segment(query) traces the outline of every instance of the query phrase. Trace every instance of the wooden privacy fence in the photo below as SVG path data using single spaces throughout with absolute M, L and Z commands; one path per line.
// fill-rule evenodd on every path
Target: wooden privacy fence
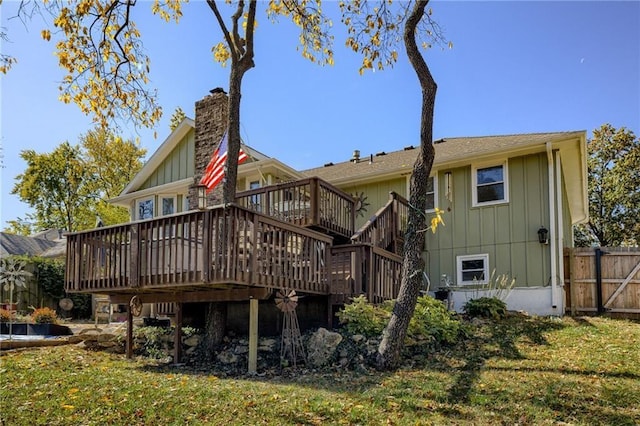
M 564 255 L 565 265 L 565 278 L 564 276 L 567 309 L 574 315 L 587 312 L 591 313 L 640 314 L 640 248 L 600 247 L 598 248 L 581 248 L 565 249 Z

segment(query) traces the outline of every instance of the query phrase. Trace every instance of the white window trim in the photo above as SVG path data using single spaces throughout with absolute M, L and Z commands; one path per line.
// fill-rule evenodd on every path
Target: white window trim
M 439 195 L 438 186 L 438 174 L 436 171 L 434 174 L 428 177 L 433 177 L 434 181 L 434 209 L 426 209 L 426 212 L 429 213 L 435 212 L 435 209 L 439 207 L 438 200 L 438 193 Z M 409 174 L 406 178 L 406 199 L 409 200 L 410 196 L 410 179 L 411 175 Z
M 148 218 L 144 219 L 140 218 L 140 210 L 139 208 L 141 203 L 148 201 L 151 201 L 153 206 L 152 217 L 150 218 L 154 218 L 156 214 L 156 205 L 155 196 L 151 196 L 147 197 L 136 199 L 135 204 L 135 219 L 138 220 L 147 220 Z
M 490 205 L 505 204 L 509 202 L 509 184 L 508 161 L 504 159 L 503 161 L 490 163 L 472 165 L 472 171 L 471 175 L 472 179 L 472 207 L 486 206 Z M 496 166 L 503 166 L 503 172 L 504 198 L 505 199 L 485 202 L 477 202 L 477 173 L 478 169 L 490 168 Z
M 172 214 L 179 213 L 178 209 L 177 198 L 177 194 L 160 194 L 159 193 L 158 198 L 159 203 L 157 211 L 158 212 L 158 216 L 165 216 L 163 213 L 163 200 L 166 199 L 173 199 L 174 212 L 169 214 Z
M 486 284 L 489 279 L 489 254 L 487 253 L 482 254 L 464 255 L 456 256 L 456 265 L 457 281 L 457 285 L 462 286 L 477 284 Z M 484 262 L 484 275 L 485 279 L 481 281 L 463 281 L 462 276 L 462 262 L 468 260 L 477 260 L 481 258 Z
M 432 209 L 426 209 L 426 212 L 435 212 L 435 209 L 439 207 L 438 200 L 439 196 L 438 185 L 438 174 L 436 173 L 429 178 L 433 178 L 434 198 L 434 208 Z

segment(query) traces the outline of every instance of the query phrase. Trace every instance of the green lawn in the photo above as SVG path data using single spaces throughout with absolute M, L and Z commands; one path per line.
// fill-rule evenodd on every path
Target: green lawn
M 640 424 L 640 322 L 601 318 L 555 319 L 513 317 L 501 322 L 472 327 L 468 338 L 458 346 L 439 351 L 426 360 L 413 359 L 394 373 L 318 372 L 267 378 L 218 378 L 215 374 L 158 366 L 147 360 L 128 361 L 122 356 L 86 351 L 73 346 L 42 348 L 7 353 L 0 358 L 0 425 L 81 425 L 252 424 L 510 424 L 596 424 L 627 425 Z

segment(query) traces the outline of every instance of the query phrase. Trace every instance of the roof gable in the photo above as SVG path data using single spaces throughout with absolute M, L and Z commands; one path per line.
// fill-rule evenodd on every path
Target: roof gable
M 123 190 L 117 199 L 133 192 L 143 187 L 144 184 L 158 168 L 180 142 L 189 132 L 195 128 L 195 121 L 189 118 L 184 118 L 180 123 L 169 135 L 152 155 L 142 168 Z
M 169 158 L 176 148 L 180 148 L 180 143 L 184 141 L 187 136 L 195 130 L 195 120 L 186 117 L 169 135 L 119 195 L 111 201 L 118 203 L 127 198 L 127 195 L 134 193 L 140 190 L 152 188 L 157 185 L 160 179 L 157 177 L 162 174 L 162 169 L 170 169 L 168 162 Z M 169 182 L 176 182 L 193 178 L 195 165 L 194 161 L 195 149 L 193 137 L 187 143 L 186 152 L 179 154 L 186 157 L 186 161 L 190 163 L 179 172 L 177 176 L 170 176 Z M 243 144 L 242 148 L 249 156 L 252 160 L 264 160 L 270 157 L 254 149 Z M 182 147 L 180 151 L 185 151 Z

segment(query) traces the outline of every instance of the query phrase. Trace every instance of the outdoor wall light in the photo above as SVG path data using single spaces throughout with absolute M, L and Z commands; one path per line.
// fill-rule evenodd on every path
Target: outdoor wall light
M 539 228 L 537 232 L 539 241 L 542 244 L 548 244 L 549 242 L 549 231 L 543 226 Z
M 204 185 L 197 185 L 196 188 L 197 197 L 198 205 L 198 209 L 203 210 L 206 208 L 207 202 L 206 195 L 206 191 L 207 187 Z

